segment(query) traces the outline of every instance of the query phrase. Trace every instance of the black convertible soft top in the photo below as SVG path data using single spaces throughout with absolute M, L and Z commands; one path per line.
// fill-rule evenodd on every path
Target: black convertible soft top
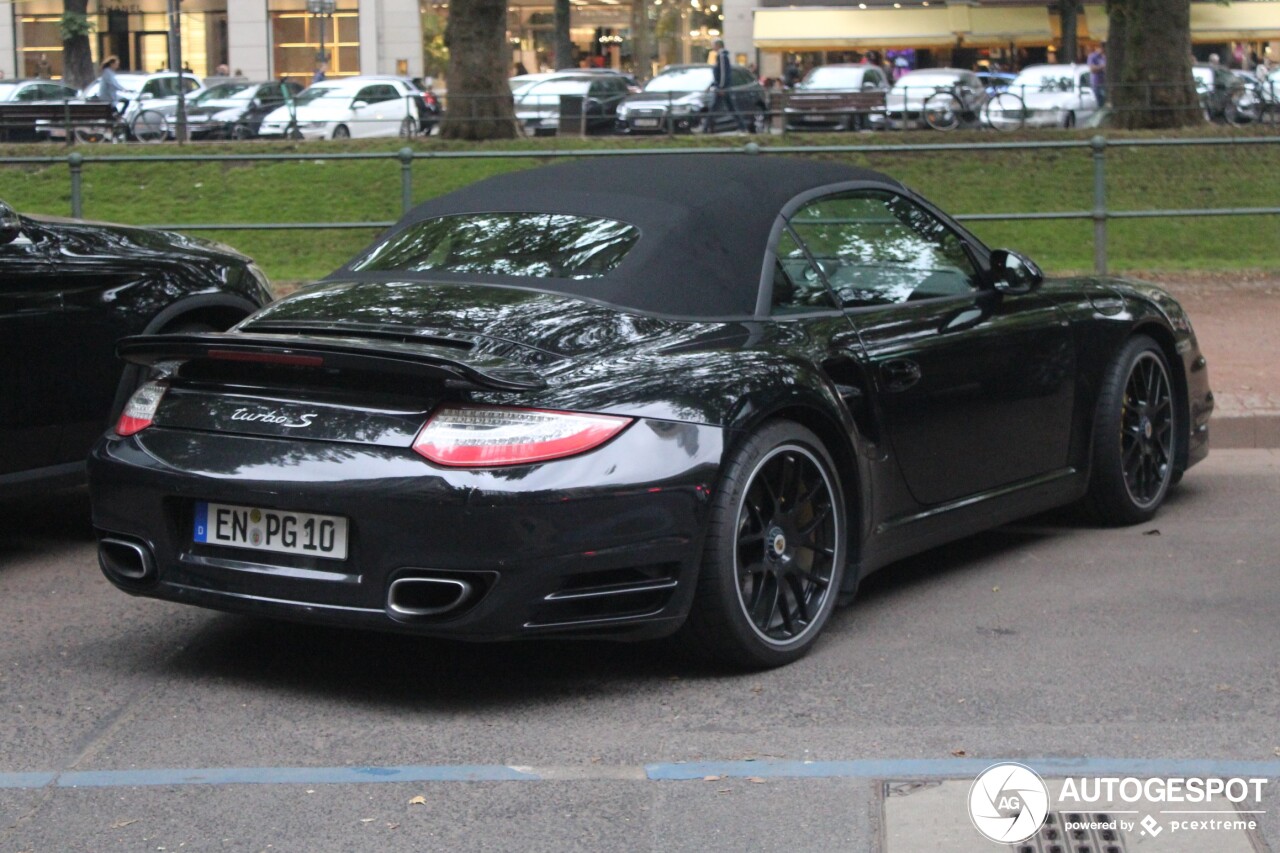
M 790 200 L 813 189 L 852 182 L 870 182 L 900 189 L 900 183 L 877 172 L 825 161 L 764 155 L 684 154 L 592 157 L 495 176 L 414 207 L 388 234 L 394 233 L 414 223 L 450 214 L 546 212 L 612 219 L 632 224 L 640 230 L 640 239 L 617 268 L 601 277 L 578 280 L 431 272 L 411 274 L 436 280 L 481 281 L 580 296 L 648 313 L 704 318 L 754 315 L 768 239 L 782 209 Z M 345 267 L 330 278 L 384 280 L 404 273 L 360 273 Z

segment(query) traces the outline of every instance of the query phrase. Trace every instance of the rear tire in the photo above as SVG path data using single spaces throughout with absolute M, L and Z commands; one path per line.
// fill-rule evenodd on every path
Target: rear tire
M 331 139 L 340 140 L 349 139 L 351 136 L 350 132 L 346 125 L 338 125 L 333 131 Z
M 1167 359 L 1156 341 L 1144 335 L 1136 335 L 1124 344 L 1104 374 L 1094 418 L 1092 460 L 1087 505 L 1099 522 L 1111 525 L 1137 524 L 1153 518 L 1174 482 L 1175 465 L 1183 431 Z
M 823 629 L 837 601 L 846 559 L 846 522 L 842 488 L 835 464 L 819 439 L 810 431 L 790 421 L 773 421 L 748 438 L 731 456 L 712 506 L 695 599 L 683 632 L 694 651 L 716 662 L 746 669 L 770 668 L 790 663 L 808 652 Z

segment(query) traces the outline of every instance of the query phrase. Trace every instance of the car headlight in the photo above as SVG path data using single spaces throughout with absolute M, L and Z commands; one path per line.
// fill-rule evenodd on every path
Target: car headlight
M 616 112 L 617 117 L 624 118 L 627 114 L 629 110 L 628 106 L 624 103 L 618 105 Z

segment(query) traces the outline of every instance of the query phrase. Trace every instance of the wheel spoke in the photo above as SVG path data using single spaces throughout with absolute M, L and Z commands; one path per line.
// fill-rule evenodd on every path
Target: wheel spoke
M 787 581 L 796 604 L 796 614 L 799 620 L 803 624 L 808 624 L 812 618 L 808 608 L 808 604 L 806 592 L 799 578 L 796 574 L 791 574 L 787 576 Z
M 828 504 L 818 511 L 808 523 L 798 528 L 800 534 L 807 538 L 830 516 L 832 509 L 832 505 Z

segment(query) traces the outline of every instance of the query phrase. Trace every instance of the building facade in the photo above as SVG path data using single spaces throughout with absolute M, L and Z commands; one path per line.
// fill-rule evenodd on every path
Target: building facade
M 307 0 L 182 0 L 180 7 L 181 60 L 195 75 L 210 76 L 223 64 L 234 73 L 255 79 L 284 78 L 309 82 L 321 53 L 328 60 L 330 76 L 379 73 L 422 74 L 423 56 L 420 14 L 418 0 L 343 0 L 314 6 L 321 14 L 309 11 Z M 167 0 L 89 0 L 88 16 L 95 27 L 89 37 L 95 65 L 108 55 L 117 55 L 124 70 L 152 71 L 170 67 Z M 62 75 L 62 50 L 59 23 L 63 7 L 62 0 L 26 0 L 0 6 L 0 70 L 7 76 L 36 76 L 43 65 L 56 78 Z

